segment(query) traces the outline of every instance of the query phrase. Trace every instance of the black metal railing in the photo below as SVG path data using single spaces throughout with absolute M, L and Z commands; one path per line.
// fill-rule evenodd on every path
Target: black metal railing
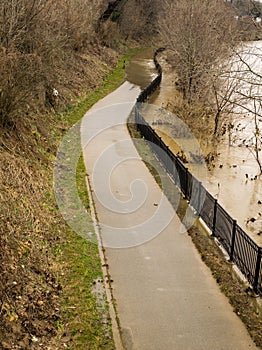
M 217 238 L 230 257 L 230 261 L 235 263 L 239 269 L 251 284 L 255 292 L 259 294 L 262 292 L 262 247 L 258 246 L 243 230 L 218 202 L 204 187 L 201 182 L 192 175 L 177 156 L 173 154 L 169 147 L 165 144 L 161 138 L 144 119 L 141 113 L 141 109 L 142 105 L 147 99 L 160 85 L 162 78 L 162 69 L 157 60 L 158 53 L 164 51 L 164 48 L 159 48 L 154 55 L 154 62 L 159 75 L 143 90 L 137 99 L 135 110 L 135 121 L 138 129 L 144 138 L 148 141 L 153 152 L 173 181 L 179 188 L 190 205 L 211 231 L 213 236 Z

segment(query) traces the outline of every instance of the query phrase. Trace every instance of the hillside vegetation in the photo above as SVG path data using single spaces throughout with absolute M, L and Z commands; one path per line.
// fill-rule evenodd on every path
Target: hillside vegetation
M 110 28 L 110 24 L 99 22 L 100 15 L 107 9 L 107 1 L 79 1 L 5 0 L 0 3 L 0 208 L 0 349 L 60 349 L 69 348 L 114 349 L 111 332 L 106 309 L 101 312 L 92 291 L 93 282 L 102 275 L 98 250 L 96 246 L 81 239 L 67 227 L 58 210 L 53 193 L 53 164 L 58 146 L 65 132 L 82 117 L 85 112 L 97 100 L 119 85 L 124 80 L 123 62 L 116 68 L 122 44 L 113 48 L 114 43 L 103 34 L 104 27 Z M 80 161 L 78 171 L 80 191 L 88 209 L 88 200 L 85 188 L 85 169 Z

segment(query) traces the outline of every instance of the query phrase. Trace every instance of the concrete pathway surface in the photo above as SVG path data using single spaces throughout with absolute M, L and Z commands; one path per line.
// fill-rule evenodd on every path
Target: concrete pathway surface
M 181 224 L 173 208 L 163 194 L 138 154 L 129 135 L 125 123 L 140 90 L 136 87 L 127 82 L 96 105 L 88 112 L 83 120 L 81 130 L 85 162 L 90 182 L 106 255 L 113 284 L 113 293 L 116 300 L 117 310 L 121 326 L 122 337 L 125 349 L 154 350 L 241 350 L 256 349 L 244 326 L 234 313 L 226 298 L 220 291 L 209 270 L 201 260 L 189 236 L 181 233 Z

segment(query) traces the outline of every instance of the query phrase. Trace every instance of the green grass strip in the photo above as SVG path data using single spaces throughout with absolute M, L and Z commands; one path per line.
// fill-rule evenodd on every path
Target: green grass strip
M 59 250 L 59 261 L 63 264 L 64 268 L 62 280 L 63 290 L 62 300 L 63 308 L 63 322 L 60 322 L 58 326 L 70 337 L 68 344 L 68 348 L 72 350 L 79 349 L 115 349 L 113 341 L 110 320 L 108 320 L 108 309 L 106 303 L 102 309 L 98 306 L 96 297 L 91 293 L 94 286 L 94 282 L 98 277 L 102 277 L 101 263 L 97 245 L 90 242 L 84 239 L 75 233 L 68 227 L 66 227 L 66 238 Z M 62 115 L 60 115 L 60 119 L 69 125 L 73 125 L 83 118 L 84 114 L 98 101 L 113 91 L 125 81 L 125 69 L 123 69 L 124 63 L 127 64 L 130 59 L 139 49 L 133 49 L 123 56 L 119 61 L 114 71 L 109 74 L 95 91 L 88 92 L 81 98 Z M 89 210 L 89 203 L 88 194 L 86 186 L 86 171 L 84 163 L 83 156 L 81 156 L 78 162 L 76 176 L 76 180 L 79 196 L 87 210 Z M 76 147 L 81 147 L 81 141 Z

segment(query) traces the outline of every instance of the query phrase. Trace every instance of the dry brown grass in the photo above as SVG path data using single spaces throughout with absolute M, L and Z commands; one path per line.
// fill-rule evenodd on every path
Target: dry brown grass
M 3 349 L 23 349 L 32 348 L 41 343 L 46 344 L 57 332 L 55 323 L 59 318 L 59 294 L 61 287 L 55 275 L 56 274 L 53 264 L 51 248 L 55 246 L 59 240 L 57 230 L 53 229 L 53 225 L 58 226 L 59 218 L 53 217 L 54 205 L 48 195 L 50 191 L 50 184 L 48 172 L 37 166 L 37 162 L 33 159 L 28 159 L 17 153 L 15 155 L 1 150 L 0 181 L 1 194 L 0 199 L 1 210 L 0 241 L 0 248 L 1 252 L 0 259 L 1 280 L 0 297 L 1 303 L 0 316 L 0 343 Z M 39 340 L 33 345 L 36 338 Z
M 88 76 L 74 83 L 74 75 L 67 75 L 72 84 L 72 89 L 67 90 L 75 97 L 82 89 L 83 95 L 78 99 L 67 102 L 67 113 L 47 114 L 25 114 L 13 125 L 0 129 L 0 272 L 1 276 L 0 291 L 0 349 L 25 350 L 47 348 L 57 350 L 65 348 L 64 344 L 70 344 L 70 348 L 114 349 L 110 331 L 110 322 L 105 326 L 104 317 L 97 308 L 97 300 L 91 292 L 92 282 L 102 274 L 98 252 L 96 246 L 84 240 L 67 227 L 57 207 L 53 192 L 53 164 L 58 146 L 64 134 L 72 124 L 76 123 L 95 102 L 114 89 L 122 82 L 124 77 L 123 58 L 113 73 L 109 74 L 116 57 L 111 50 L 105 51 L 102 47 L 94 49 L 94 53 L 85 56 L 84 60 L 92 61 L 91 67 L 85 67 L 83 75 L 88 71 Z M 80 192 L 85 190 L 85 169 L 81 163 L 78 182 Z M 84 85 L 90 86 L 88 90 L 84 91 Z M 82 193 L 81 199 L 87 193 Z

